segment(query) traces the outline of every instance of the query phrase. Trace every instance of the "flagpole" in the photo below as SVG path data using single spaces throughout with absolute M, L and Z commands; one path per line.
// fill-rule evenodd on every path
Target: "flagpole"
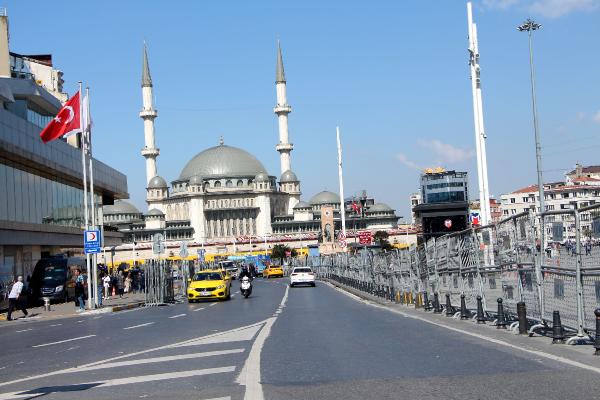
M 89 230 L 89 223 L 87 189 L 87 180 L 86 157 L 86 142 L 85 131 L 83 128 L 83 116 L 82 91 L 82 82 L 79 80 L 79 111 L 81 143 L 82 159 L 83 184 L 84 200 L 84 214 L 85 230 Z M 88 308 L 91 308 L 91 302 L 92 290 L 90 276 L 90 256 L 86 253 L 87 282 L 88 296 Z
M 340 137 L 339 125 L 336 129 L 337 140 L 338 158 L 338 169 L 339 179 L 340 201 L 340 211 L 341 217 L 342 233 L 345 240 L 346 237 L 345 212 L 345 205 L 344 196 L 343 181 L 342 158 L 342 151 Z
M 87 133 L 88 154 L 88 158 L 90 182 L 90 190 L 91 224 L 93 229 L 97 229 L 96 220 L 96 216 L 94 192 L 93 167 L 92 146 L 90 110 L 89 87 L 86 87 L 86 94 L 85 99 L 87 100 L 85 105 L 86 109 L 84 110 L 85 116 L 84 120 L 85 124 L 83 128 Z M 93 281 L 92 291 L 94 299 L 94 308 L 98 308 L 99 304 L 98 297 L 98 287 L 97 264 L 97 254 L 92 254 L 92 269 L 91 274 Z

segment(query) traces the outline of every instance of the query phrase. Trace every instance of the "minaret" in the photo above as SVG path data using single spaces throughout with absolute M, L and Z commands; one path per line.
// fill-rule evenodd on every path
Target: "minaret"
M 142 87 L 143 103 L 143 107 L 139 114 L 140 118 L 144 121 L 144 133 L 145 145 L 141 152 L 142 156 L 146 158 L 146 168 L 147 184 L 149 184 L 151 179 L 157 175 L 156 159 L 159 154 L 159 150 L 155 145 L 154 120 L 157 116 L 157 112 L 154 108 L 153 101 L 153 87 L 149 68 L 146 44 L 144 44 L 143 53 Z
M 281 47 L 278 41 L 278 50 L 276 70 L 276 80 L 277 102 L 274 112 L 278 117 L 279 127 L 279 142 L 276 146 L 276 150 L 280 153 L 280 160 L 281 174 L 289 170 L 291 171 L 291 161 L 290 154 L 293 149 L 293 144 L 289 143 L 288 119 L 288 115 L 291 111 L 291 107 L 287 104 L 286 83 L 281 48 Z

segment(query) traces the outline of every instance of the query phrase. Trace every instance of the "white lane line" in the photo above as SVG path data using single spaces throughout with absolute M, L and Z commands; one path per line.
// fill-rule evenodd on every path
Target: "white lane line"
M 74 338 L 63 340 L 55 342 L 48 343 L 37 345 L 31 346 L 34 348 L 43 347 L 58 344 L 64 343 L 72 341 L 84 339 L 97 336 L 94 334 L 90 335 L 88 335 Z
M 191 311 L 195 312 L 200 311 L 206 309 L 203 307 L 199 307 L 201 308 L 197 308 Z
M 68 390 L 69 387 L 77 387 L 90 385 L 90 389 L 98 388 L 102 388 L 122 385 L 174 379 L 186 378 L 190 377 L 214 374 L 234 372 L 236 367 L 234 366 L 204 369 L 177 372 L 158 374 L 146 375 L 92 382 L 63 386 Z M 32 398 L 48 394 L 47 392 L 37 392 L 33 391 L 25 391 L 6 393 L 0 394 L 0 400 L 8 400 L 24 398 Z
M 60 323 L 56 324 L 49 325 L 49 327 L 63 326 L 62 325 L 61 323 Z
M 278 317 L 272 317 L 267 319 L 265 325 L 260 331 L 253 344 L 247 359 L 236 381 L 238 383 L 246 387 L 244 398 L 246 400 L 264 400 L 264 395 L 261 382 L 261 355 L 262 349 L 266 340 L 269 336 L 273 325 Z M 287 301 L 289 290 L 288 286 L 278 308 L 279 309 L 284 308 Z
M 234 298 L 235 296 L 235 294 L 233 294 L 232 293 L 231 298 Z
M 219 303 L 212 303 L 210 304 L 209 305 L 209 306 L 213 306 Z
M 241 353 L 245 352 L 243 348 L 236 349 L 195 353 L 194 353 L 171 356 L 167 356 L 133 360 L 108 363 L 76 369 L 79 371 L 90 371 L 94 370 L 119 367 L 154 363 L 158 363 L 181 360 L 207 357 Z
M 169 317 L 167 318 L 172 319 L 182 317 L 188 315 L 184 313 L 182 314 L 180 314 Z
M 231 397 L 230 396 L 226 396 L 226 397 L 213 398 L 209 399 L 204 399 L 207 400 L 231 400 Z
M 150 325 L 154 324 L 154 322 L 149 322 L 147 323 L 141 324 L 133 326 L 122 328 L 125 330 L 133 329 Z
M 27 329 L 15 331 L 17 333 L 25 332 L 33 330 L 32 328 L 29 328 Z
M 576 367 L 600 374 L 600 368 L 551 354 L 540 351 L 517 346 L 507 342 L 457 328 L 433 321 L 398 310 L 388 308 L 371 302 L 328 283 L 332 288 L 362 303 L 373 307 L 378 308 L 410 318 L 453 331 L 493 343 L 511 348 L 515 350 L 527 352 L 538 356 L 557 361 Z

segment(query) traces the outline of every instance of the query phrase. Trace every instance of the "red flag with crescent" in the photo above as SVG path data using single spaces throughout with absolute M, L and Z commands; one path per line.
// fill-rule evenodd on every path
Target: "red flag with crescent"
M 45 144 L 60 137 L 70 135 L 81 131 L 80 114 L 80 94 L 79 90 L 72 98 L 67 101 L 57 114 L 40 133 L 40 137 Z

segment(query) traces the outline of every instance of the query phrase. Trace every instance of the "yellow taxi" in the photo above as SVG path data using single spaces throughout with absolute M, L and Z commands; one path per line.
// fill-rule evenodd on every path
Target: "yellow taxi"
M 273 277 L 283 277 L 284 275 L 283 267 L 275 265 L 270 265 L 270 266 L 266 268 L 263 272 L 263 277 L 268 279 Z
M 230 300 L 230 292 L 231 280 L 227 278 L 226 274 L 220 270 L 206 270 L 198 273 L 193 276 L 189 283 L 187 292 L 188 298 L 188 302 L 192 303 L 201 300 Z

